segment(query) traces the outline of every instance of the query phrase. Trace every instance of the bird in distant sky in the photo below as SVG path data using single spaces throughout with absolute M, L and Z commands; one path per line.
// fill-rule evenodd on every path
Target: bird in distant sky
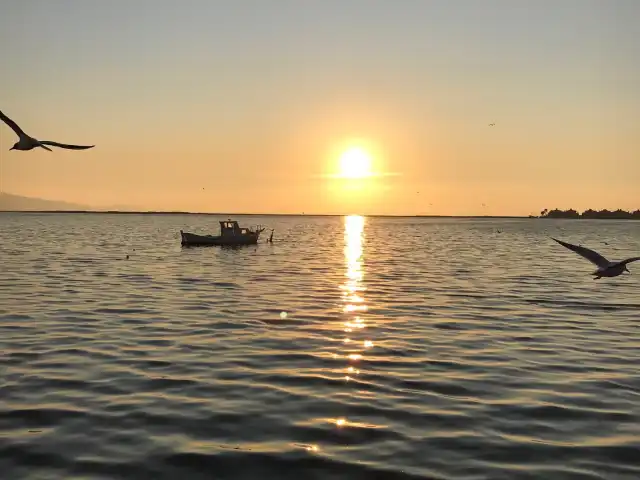
M 490 127 L 495 126 L 495 123 L 490 123 L 489 125 Z
M 95 145 L 88 146 L 74 145 L 65 144 L 51 141 L 40 141 L 28 135 L 12 120 L 1 111 L 0 112 L 0 119 L 6 123 L 19 137 L 19 141 L 15 143 L 10 150 L 18 150 L 27 151 L 39 147 L 49 151 L 53 151 L 46 145 L 67 149 L 82 150 L 91 148 Z

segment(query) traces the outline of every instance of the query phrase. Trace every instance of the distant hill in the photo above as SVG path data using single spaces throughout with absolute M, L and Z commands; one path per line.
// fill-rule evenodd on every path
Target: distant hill
M 27 197 L 5 193 L 0 193 L 0 211 L 38 211 L 61 210 L 93 210 L 89 206 L 65 202 L 49 200 L 44 199 Z

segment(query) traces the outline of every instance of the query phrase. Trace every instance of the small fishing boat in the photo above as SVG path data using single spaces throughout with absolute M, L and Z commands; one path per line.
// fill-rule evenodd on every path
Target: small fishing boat
M 237 221 L 229 220 L 225 221 L 220 221 L 220 235 L 202 235 L 185 232 L 180 230 L 182 246 L 236 246 L 257 244 L 260 234 L 266 228 L 259 226 L 246 228 L 240 227 Z

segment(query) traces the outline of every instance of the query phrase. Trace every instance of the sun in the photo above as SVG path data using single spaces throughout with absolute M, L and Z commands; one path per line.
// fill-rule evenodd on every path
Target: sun
M 369 177 L 371 174 L 371 157 L 368 152 L 359 147 L 350 147 L 340 155 L 340 176 L 344 178 L 359 179 Z

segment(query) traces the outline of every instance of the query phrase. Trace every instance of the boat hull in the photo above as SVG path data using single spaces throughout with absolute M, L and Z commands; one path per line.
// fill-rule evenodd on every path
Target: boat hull
M 244 235 L 232 236 L 226 236 L 200 235 L 181 231 L 181 246 L 231 246 L 252 245 L 258 243 L 259 233 L 252 233 Z

